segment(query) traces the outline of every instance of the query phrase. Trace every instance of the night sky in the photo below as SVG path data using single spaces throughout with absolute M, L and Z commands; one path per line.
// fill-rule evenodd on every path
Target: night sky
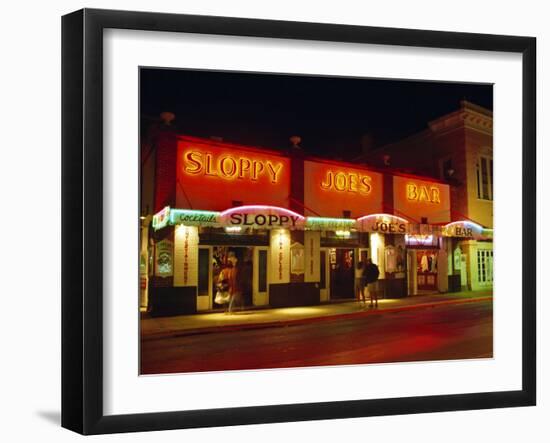
M 459 108 L 460 100 L 465 99 L 492 110 L 493 102 L 492 85 L 325 77 L 159 69 L 141 68 L 141 98 L 142 130 L 163 111 L 173 112 L 176 116 L 175 124 L 180 133 L 202 137 L 217 136 L 229 142 L 279 149 L 290 147 L 289 136 L 298 134 L 302 139 L 301 147 L 309 154 L 350 160 L 361 152 L 361 136 L 371 133 L 376 147 L 426 129 L 428 121 Z

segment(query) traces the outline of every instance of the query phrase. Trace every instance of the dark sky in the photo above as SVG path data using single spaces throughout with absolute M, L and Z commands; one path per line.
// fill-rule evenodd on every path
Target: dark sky
M 198 136 L 218 136 L 230 142 L 280 149 L 290 146 L 289 137 L 294 134 L 302 137 L 301 147 L 309 154 L 350 159 L 360 153 L 362 134 L 372 134 L 376 145 L 384 144 L 425 129 L 428 121 L 459 108 L 460 100 L 465 99 L 492 110 L 493 102 L 492 85 L 325 77 L 141 68 L 141 102 L 142 124 L 147 125 L 148 117 L 156 117 L 163 111 L 170 111 L 176 114 L 176 125 L 181 133 Z

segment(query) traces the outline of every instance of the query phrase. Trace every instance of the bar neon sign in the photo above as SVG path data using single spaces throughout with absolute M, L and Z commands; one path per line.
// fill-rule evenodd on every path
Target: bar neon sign
M 484 232 L 484 228 L 480 225 L 474 222 L 468 221 L 456 221 L 448 224 L 443 227 L 443 235 L 453 237 L 460 237 L 471 238 L 478 237 L 482 236 Z
M 406 195 L 408 201 L 419 202 L 423 202 L 435 204 L 441 204 L 440 195 L 440 191 L 438 187 L 434 186 L 418 185 L 414 183 L 410 182 L 406 184 Z

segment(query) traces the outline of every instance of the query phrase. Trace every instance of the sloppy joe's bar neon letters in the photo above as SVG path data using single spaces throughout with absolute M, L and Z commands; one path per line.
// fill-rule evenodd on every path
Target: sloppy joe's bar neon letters
M 196 175 L 200 174 L 227 179 L 249 179 L 256 182 L 262 174 L 267 174 L 271 183 L 277 183 L 283 167 L 283 163 L 274 163 L 269 160 L 261 160 L 251 159 L 244 157 L 236 157 L 226 154 L 221 154 L 217 156 L 211 153 L 191 150 L 184 153 L 184 170 L 187 174 Z
M 412 201 L 424 202 L 437 204 L 441 203 L 440 198 L 440 192 L 438 187 L 432 186 L 428 188 L 428 186 L 422 185 L 419 186 L 413 183 L 408 183 L 406 188 L 407 196 L 407 200 Z
M 297 222 L 300 218 L 299 216 L 289 215 L 263 214 L 234 213 L 230 215 L 230 223 L 233 225 L 254 226 L 253 225 L 270 227 L 275 226 L 279 227 L 289 225 L 295 227 Z
M 341 192 L 346 192 L 357 193 L 365 195 L 370 193 L 372 189 L 371 180 L 373 179 L 369 176 L 356 173 L 351 173 L 339 172 L 335 173 L 330 170 L 327 173 L 325 178 L 321 182 L 321 189 L 334 190 Z

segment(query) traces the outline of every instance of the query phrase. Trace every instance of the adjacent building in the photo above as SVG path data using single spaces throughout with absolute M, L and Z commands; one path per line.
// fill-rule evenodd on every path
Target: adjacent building
M 491 111 L 467 101 L 461 101 L 459 109 L 429 122 L 425 130 L 395 143 L 375 148 L 365 146 L 365 153 L 357 160 L 374 166 L 415 173 L 439 179 L 450 185 L 451 220 L 458 222 L 450 227 L 455 230 L 451 248 L 453 255 L 449 257 L 450 286 L 471 290 L 490 289 L 493 284 L 493 243 L 492 239 L 493 221 L 493 117 Z M 472 233 L 483 231 L 488 234 L 478 238 Z

